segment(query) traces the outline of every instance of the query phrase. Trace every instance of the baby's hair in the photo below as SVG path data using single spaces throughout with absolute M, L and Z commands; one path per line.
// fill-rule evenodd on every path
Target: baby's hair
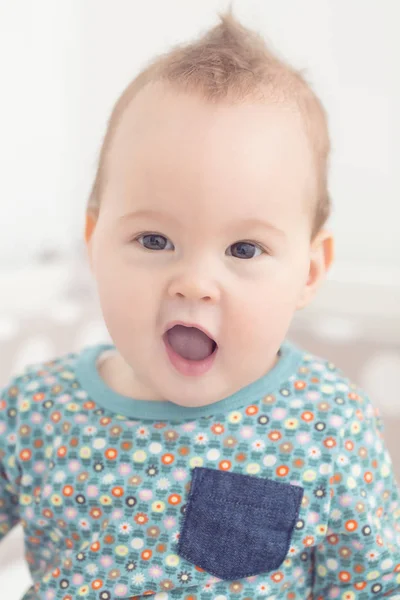
M 315 159 L 317 182 L 317 199 L 313 203 L 313 216 L 312 238 L 319 232 L 330 215 L 331 205 L 327 184 L 328 164 L 330 145 L 327 118 L 323 105 L 302 74 L 272 52 L 261 35 L 243 26 L 234 16 L 230 7 L 227 12 L 219 14 L 220 22 L 196 40 L 187 44 L 176 46 L 166 53 L 156 57 L 133 79 L 120 96 L 112 111 L 100 153 L 96 175 L 87 206 L 87 211 L 95 220 L 98 216 L 105 172 L 105 164 L 115 131 L 127 107 L 138 92 L 146 85 L 153 82 L 166 82 L 177 90 L 199 95 L 207 102 L 243 103 L 247 101 L 287 103 L 295 104 L 300 111 Z

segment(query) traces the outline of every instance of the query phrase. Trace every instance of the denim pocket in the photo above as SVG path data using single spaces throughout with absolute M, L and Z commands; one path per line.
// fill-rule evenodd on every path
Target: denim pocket
M 201 467 L 194 467 L 191 486 L 178 543 L 178 554 L 190 562 L 221 579 L 226 580 L 238 579 L 275 570 L 281 565 L 289 549 L 290 543 L 299 512 L 304 491 L 302 487 L 255 476 Z

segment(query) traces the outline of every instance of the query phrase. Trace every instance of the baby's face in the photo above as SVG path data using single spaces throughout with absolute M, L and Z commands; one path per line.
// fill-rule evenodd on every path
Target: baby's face
M 89 245 L 89 251 L 105 322 L 123 361 L 128 394 L 140 399 L 170 400 L 182 405 L 199 406 L 220 400 L 262 376 L 272 367 L 295 311 L 307 302 L 311 252 L 312 204 L 315 197 L 315 166 L 300 116 L 292 107 L 249 103 L 237 106 L 207 103 L 199 98 L 174 91 L 158 84 L 143 89 L 131 103 L 119 124 L 109 155 L 99 218 Z M 219 345 L 212 367 L 202 375 L 184 375 L 176 369 L 169 359 L 163 338 L 167 325 L 176 320 L 203 326 Z

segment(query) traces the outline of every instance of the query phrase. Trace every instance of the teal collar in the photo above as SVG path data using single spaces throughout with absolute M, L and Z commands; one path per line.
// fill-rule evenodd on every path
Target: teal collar
M 111 344 L 101 344 L 84 348 L 77 358 L 76 373 L 78 381 L 82 387 L 93 401 L 107 410 L 133 419 L 170 420 L 178 421 L 222 414 L 245 405 L 255 403 L 268 394 L 276 393 L 280 388 L 297 369 L 302 359 L 302 351 L 289 341 L 285 341 L 282 345 L 280 351 L 280 359 L 272 369 L 265 375 L 229 396 L 209 405 L 198 407 L 184 407 L 170 401 L 141 400 L 121 395 L 108 386 L 99 374 L 97 367 L 97 360 L 104 351 L 115 350 L 115 346 Z

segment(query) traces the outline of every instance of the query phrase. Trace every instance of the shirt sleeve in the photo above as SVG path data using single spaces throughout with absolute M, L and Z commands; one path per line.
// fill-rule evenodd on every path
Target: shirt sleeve
M 17 403 L 18 387 L 12 384 L 3 390 L 0 390 L 0 541 L 20 521 L 19 510 L 19 485 L 20 481 L 19 470 L 15 455 L 16 441 L 17 417 Z
M 379 410 L 373 407 L 368 397 L 364 394 L 350 393 L 351 402 L 345 415 L 346 423 L 342 428 L 331 479 L 331 501 L 327 532 L 324 541 L 314 548 L 314 575 L 313 600 L 327 600 L 331 598 L 342 600 L 366 600 L 386 598 L 400 600 L 400 490 L 393 471 L 392 461 L 383 439 L 384 428 Z

